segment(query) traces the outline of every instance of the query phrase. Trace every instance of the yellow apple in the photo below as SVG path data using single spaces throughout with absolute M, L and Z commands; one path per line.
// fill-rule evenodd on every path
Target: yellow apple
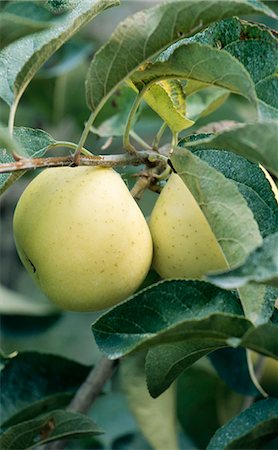
M 38 175 L 28 186 L 22 195 L 17 205 L 14 216 L 14 234 L 17 250 L 24 265 L 44 293 L 56 304 L 63 309 L 79 311 L 94 311 L 109 307 L 125 299 L 139 287 L 148 272 L 152 257 L 152 240 L 148 226 L 141 211 L 129 192 L 120 175 L 110 168 L 82 167 L 67 167 L 47 169 Z
M 173 173 L 170 177 L 166 185 L 163 189 L 153 209 L 149 223 L 154 245 L 154 251 L 153 266 L 162 278 L 180 278 L 197 279 L 210 271 L 226 269 L 228 267 L 223 253 L 212 231 L 208 222 L 195 199 L 180 177 Z

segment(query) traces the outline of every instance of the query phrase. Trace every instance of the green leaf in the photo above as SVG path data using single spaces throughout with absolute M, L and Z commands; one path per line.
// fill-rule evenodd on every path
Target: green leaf
M 237 125 L 201 140 L 190 143 L 190 147 L 214 149 L 225 149 L 243 156 L 252 161 L 258 162 L 270 170 L 274 175 L 278 176 L 278 154 L 277 150 L 278 146 L 278 121 L 263 121 L 263 122 L 248 124 L 243 124 Z
M 228 340 L 232 337 L 239 338 L 253 325 L 241 315 L 242 311 L 238 298 L 229 291 L 223 291 L 207 283 L 194 281 L 176 280 L 171 281 L 165 280 L 139 292 L 128 300 L 110 310 L 95 322 L 92 328 L 98 346 L 109 358 L 115 359 L 141 348 L 147 348 L 158 344 L 182 341 L 188 338 L 200 338 Z
M 23 1 L 19 2 L 10 2 L 2 9 L 0 16 L 0 47 L 2 48 L 6 46 L 10 43 L 26 35 L 43 30 L 51 26 L 52 15 L 41 5 L 32 1 Z
M 2 154 L 3 161 L 0 161 L 5 163 L 4 158 L 8 157 L 14 151 L 19 154 L 22 154 L 22 149 L 20 145 L 9 133 L 7 128 L 2 128 L 1 126 L 0 131 L 0 148 L 2 148 L 5 150 L 1 150 Z
M 225 341 L 203 338 L 205 339 L 194 339 L 157 346 L 150 349 L 147 354 L 146 359 L 146 374 L 149 391 L 153 397 L 157 397 L 168 388 L 179 375 L 190 367 L 198 360 L 204 356 L 208 355 L 221 378 L 235 391 L 245 395 L 257 395 L 259 394 L 250 377 L 246 357 L 246 350 L 242 348 L 224 348 L 228 346 Z
M 0 163 L 9 163 L 14 161 L 10 153 L 11 148 L 17 150 L 17 152 L 25 157 L 31 158 L 42 157 L 46 151 L 48 146 L 56 142 L 48 133 L 47 133 L 42 130 L 22 127 L 14 128 L 13 140 L 7 141 L 0 140 L 0 144 L 2 148 L 0 148 Z M 0 173 L 0 193 L 4 192 L 10 185 L 25 173 L 25 171 L 19 171 L 12 173 Z M 14 148 L 14 141 L 18 145 Z M 4 136 L 1 129 L 1 136 Z M 5 129 L 3 133 L 7 133 Z
M 162 394 L 173 382 L 181 373 L 190 367 L 198 360 L 209 353 L 215 350 L 226 346 L 226 339 L 216 339 L 205 337 L 203 339 L 199 338 L 191 338 L 187 340 L 178 342 L 174 342 L 167 344 L 155 346 L 148 351 L 146 358 L 146 375 L 148 387 L 151 395 L 155 398 Z
M 258 283 L 268 284 L 278 288 L 278 259 L 277 255 L 278 241 L 278 232 L 268 236 L 264 240 L 262 246 L 254 250 L 246 259 L 242 265 L 230 271 L 221 273 L 216 275 L 212 275 L 208 277 L 209 281 L 216 285 L 225 289 L 231 289 L 243 286 L 251 281 Z
M 271 186 L 264 173 L 258 165 L 251 162 L 240 156 L 227 151 L 225 149 L 217 150 L 213 148 L 205 150 L 199 150 L 193 147 L 194 154 L 214 168 L 219 171 L 227 178 L 234 181 L 239 191 L 243 196 L 252 212 L 260 230 L 262 238 L 278 231 L 278 215 L 277 202 L 273 192 Z M 178 145 L 183 146 L 190 145 L 190 141 L 194 142 L 198 137 L 198 135 L 194 135 L 182 140 Z M 204 139 L 209 135 L 202 135 Z
M 275 301 L 277 297 L 277 292 L 272 288 L 261 285 L 259 286 L 252 283 L 249 283 L 244 286 L 238 289 L 242 304 L 244 305 L 245 314 L 254 324 L 258 325 L 262 323 L 267 322 L 272 315 Z
M 129 407 L 137 421 L 140 428 L 145 437 L 153 449 L 164 449 L 178 450 L 176 411 L 176 390 L 174 386 L 157 399 L 153 399 L 148 391 L 146 383 L 144 365 L 145 355 L 140 352 L 121 361 L 119 372 L 121 387 L 127 399 Z
M 225 348 L 216 351 L 210 354 L 209 358 L 218 374 L 232 390 L 243 395 L 254 396 L 260 396 L 261 394 L 253 383 L 253 381 L 250 376 L 247 358 L 247 354 L 245 348 Z
M 11 427 L 0 436 L 1 450 L 7 450 L 30 449 L 42 444 L 56 440 L 66 438 L 70 438 L 88 436 L 101 434 L 103 433 L 93 421 L 88 417 L 82 414 L 74 412 L 62 410 L 55 410 L 38 418 L 20 423 Z
M 204 161 L 208 162 L 210 166 L 220 171 L 233 182 L 238 190 L 237 195 L 237 201 L 232 195 L 230 190 L 221 198 L 224 192 L 224 180 L 215 183 L 217 174 L 210 173 L 211 182 L 208 186 L 208 173 L 205 166 L 199 166 L 186 163 L 182 154 L 177 150 L 173 158 L 180 158 L 179 166 L 175 166 L 178 171 L 182 171 L 183 165 L 187 164 L 185 173 L 181 174 L 183 179 L 192 192 L 206 217 L 216 237 L 220 235 L 219 243 L 230 266 L 237 266 L 245 261 L 246 257 L 262 242 L 255 230 L 259 224 L 260 233 L 264 236 L 277 230 L 278 224 L 277 204 L 270 185 L 263 172 L 258 166 L 228 152 L 215 150 L 212 145 L 209 150 L 200 151 L 197 147 L 191 147 L 194 151 L 194 157 L 199 156 Z M 249 285 L 240 289 L 240 295 L 246 316 L 255 323 L 266 321 L 272 313 L 273 304 L 276 294 L 267 290 L 263 286 L 257 287 Z M 227 211 L 231 214 L 231 211 L 241 216 L 230 220 Z M 193 145 L 198 141 L 198 134 L 186 144 Z M 252 234 L 247 238 L 248 234 L 253 226 Z M 226 184 L 226 188 L 230 189 L 231 185 Z M 247 204 L 252 211 L 246 209 Z M 248 252 L 247 245 L 251 245 Z M 203 134 L 201 139 L 206 140 Z M 201 178 L 201 182 L 195 182 Z M 258 299 L 254 302 L 254 296 Z M 243 202 L 243 198 L 248 203 Z
M 252 212 L 260 230 L 261 235 L 264 237 L 278 230 L 278 214 L 277 203 L 270 185 L 264 173 L 258 165 L 250 162 L 240 156 L 224 150 L 215 150 L 212 148 L 209 150 L 200 150 L 193 148 L 195 154 L 212 167 L 218 170 L 235 183 L 239 191 L 243 196 Z M 241 299 L 244 305 L 245 313 L 255 322 L 268 320 L 273 311 L 273 304 L 277 294 L 266 289 L 262 286 L 260 287 L 250 285 L 240 290 Z M 187 145 L 198 140 L 198 135 L 192 135 L 180 142 L 180 145 Z M 205 139 L 208 135 L 201 135 L 201 139 Z M 257 301 L 252 300 L 255 296 Z
M 245 448 L 265 448 L 264 445 L 275 436 L 277 437 L 278 421 L 278 400 L 270 398 L 269 399 L 263 400 L 257 402 L 237 416 L 218 430 L 215 433 L 208 446 L 208 450 L 212 450 L 219 449 L 223 450 Z
M 190 190 L 205 216 L 220 246 L 229 265 L 232 267 L 242 262 L 250 252 L 260 244 L 262 240 L 260 234 L 257 223 L 255 221 L 253 215 L 246 202 L 232 181 L 228 180 L 224 175 L 213 168 L 189 151 L 178 146 L 171 156 L 171 161 L 176 171 Z
M 222 290 L 214 291 L 209 284 L 203 282 L 179 280 L 166 280 L 150 287 L 140 292 L 128 300 L 110 310 L 106 313 L 93 324 L 93 330 L 96 341 L 101 351 L 112 359 L 118 358 L 145 347 L 149 349 L 146 361 L 146 371 L 149 389 L 152 395 L 156 397 L 168 387 L 178 375 L 203 356 L 214 350 L 229 346 L 236 348 L 240 346 L 252 349 L 267 356 L 277 357 L 278 348 L 277 325 L 267 323 L 256 328 L 245 318 L 241 314 L 237 297 L 233 293 L 228 299 Z
M 260 82 L 256 86 L 256 90 L 259 100 L 260 98 L 259 104 L 259 108 L 260 116 L 265 119 L 274 119 L 278 120 L 278 78 L 277 74 L 270 76 Z
M 1 373 L 1 385 L 2 387 L 0 395 L 1 412 L 1 419 L 3 427 L 13 425 L 23 420 L 28 420 L 46 411 L 51 408 L 59 407 L 68 403 L 72 395 L 84 380 L 91 368 L 61 357 L 53 355 L 46 355 L 35 352 L 22 352 L 8 361 Z
M 270 322 L 268 322 L 248 331 L 244 336 L 241 343 L 242 346 L 249 348 L 257 352 L 273 358 L 278 359 L 278 325 Z
M 177 382 L 178 387 L 177 394 L 177 409 L 179 422 L 183 430 L 192 440 L 198 449 L 205 449 L 211 437 L 220 426 L 223 414 L 219 407 L 220 401 L 224 401 L 225 407 L 225 416 L 230 418 L 235 412 L 234 409 L 240 407 L 238 400 L 234 406 L 234 395 L 226 389 L 221 379 L 209 368 L 207 364 L 201 365 L 196 365 L 191 368 L 181 375 Z M 218 447 L 217 450 L 222 450 Z
M 139 70 L 132 75 L 131 79 L 139 89 L 150 83 L 167 77 L 199 81 L 207 85 L 220 87 L 232 92 L 242 95 L 256 105 L 256 95 L 253 83 L 249 74 L 243 65 L 235 58 L 231 56 L 228 52 L 222 51 L 200 43 L 189 42 L 173 49 L 171 48 L 160 57 L 157 62 L 149 63 L 144 70 Z M 223 74 L 219 78 L 219 72 Z
M 205 30 L 188 39 L 183 40 L 177 43 L 176 46 L 182 45 L 183 42 L 197 42 L 209 45 L 227 51 L 245 66 L 255 84 L 256 91 L 259 101 L 259 110 L 261 118 L 276 118 L 278 113 L 277 67 L 278 57 L 278 42 L 277 38 L 272 30 L 260 24 L 249 23 L 235 18 L 224 20 L 210 26 Z
M 261 3 L 245 0 L 202 0 L 198 1 L 192 0 L 187 2 L 175 1 L 158 5 L 145 11 L 141 11 L 128 18 L 119 25 L 109 40 L 95 55 L 88 72 L 86 85 L 88 105 L 92 111 L 99 111 L 107 99 L 118 86 L 122 82 L 129 77 L 142 65 L 158 54 L 175 41 L 181 36 L 188 36 L 197 31 L 202 29 L 212 22 L 234 15 L 260 13 L 275 16 L 271 10 Z
M 3 50 L 0 55 L 0 75 L 2 82 L 0 88 L 0 97 L 10 105 L 17 105 L 21 96 L 29 83 L 38 70 L 44 63 L 61 45 L 72 37 L 81 27 L 85 25 L 100 12 L 109 7 L 118 4 L 118 0 L 94 0 L 87 2 L 78 0 L 78 1 L 73 9 L 56 18 L 55 26 L 48 30 L 25 37 L 17 42 L 11 44 Z
M 45 5 L 46 8 L 55 15 L 59 15 L 64 13 L 73 9 L 74 3 L 75 3 L 74 0 L 47 0 L 46 4 Z
M 149 349 L 146 359 L 146 374 L 148 387 L 151 394 L 154 398 L 158 396 L 168 388 L 178 376 L 193 365 L 198 360 L 216 350 L 218 350 L 210 356 L 219 374 L 227 383 L 232 389 L 243 394 L 255 396 L 258 393 L 249 374 L 249 370 L 246 358 L 246 347 L 255 350 L 265 355 L 277 358 L 277 339 L 278 327 L 268 323 L 251 329 L 240 339 L 220 337 L 205 336 L 196 338 L 192 335 L 187 337 L 184 341 L 171 342 L 166 344 L 155 346 Z M 229 345 L 235 348 L 225 348 Z

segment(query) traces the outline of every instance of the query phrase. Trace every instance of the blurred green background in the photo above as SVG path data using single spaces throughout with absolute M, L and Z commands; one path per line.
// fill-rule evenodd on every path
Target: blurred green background
M 0 282 L 1 346 L 4 353 L 26 350 L 34 350 L 62 355 L 86 364 L 93 364 L 100 356 L 92 335 L 90 325 L 99 314 L 62 312 L 55 310 L 45 297 L 33 284 L 18 258 L 13 240 L 12 225 L 14 209 L 21 193 L 36 173 L 28 172 L 7 190 L 1 198 Z M 89 63 L 94 53 L 107 38 L 123 18 L 136 11 L 160 2 L 146 1 L 123 1 L 121 7 L 105 11 L 53 56 L 32 81 L 22 99 L 16 117 L 16 125 L 43 129 L 48 132 L 57 140 L 78 142 L 85 122 L 90 114 L 86 104 L 84 82 Z M 203 361 L 181 378 L 179 388 L 179 415 L 181 426 L 190 436 L 189 440 L 182 435 L 184 447 L 193 449 L 195 445 L 202 447 L 213 431 L 237 409 L 241 399 L 230 392 L 214 373 L 208 361 Z M 108 433 L 96 443 L 90 440 L 82 442 L 82 448 L 96 448 L 147 449 L 148 445 L 140 434 L 133 418 L 129 412 L 123 397 L 117 388 L 117 379 L 108 388 L 111 392 L 109 396 L 99 398 L 91 415 Z M 255 112 L 248 102 L 239 96 L 231 95 L 227 102 L 211 115 L 201 120 L 192 128 L 183 133 L 185 135 L 208 123 L 223 120 L 233 120 L 241 122 L 250 122 L 255 119 Z M 141 111 L 140 118 L 136 126 L 136 132 L 150 144 L 162 122 L 149 108 L 145 107 Z M 95 154 L 123 152 L 121 138 L 115 138 L 107 150 L 101 149 L 107 140 L 91 134 L 85 146 Z M 209 410 L 209 421 L 206 425 L 203 437 L 199 437 L 197 420 L 192 420 L 192 411 Z M 158 194 L 147 191 L 139 204 L 145 215 L 149 215 Z M 121 172 L 129 187 L 135 182 L 132 176 L 135 169 L 123 168 Z M 113 101 L 109 101 L 98 121 L 103 120 L 113 114 Z M 8 117 L 8 108 L 2 103 L 0 109 L 0 121 L 5 124 Z M 202 379 L 206 376 L 198 397 L 192 380 Z M 253 21 L 263 22 L 270 26 L 275 26 L 271 20 L 260 17 L 252 17 Z M 182 385 L 189 386 L 190 395 L 186 397 L 182 395 Z M 228 402 L 225 407 L 215 408 L 219 401 L 223 403 L 223 397 Z M 266 2 L 278 12 L 278 2 Z M 163 138 L 165 143 L 169 141 L 170 135 L 166 132 Z M 120 412 L 120 419 L 115 419 Z M 202 396 L 206 392 L 211 394 Z

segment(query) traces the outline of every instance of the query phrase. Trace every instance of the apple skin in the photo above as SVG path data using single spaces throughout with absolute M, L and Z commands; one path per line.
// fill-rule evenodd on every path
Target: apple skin
M 228 266 L 223 253 L 202 211 L 193 196 L 180 177 L 176 174 L 172 173 L 167 183 L 163 189 L 155 205 L 150 218 L 149 225 L 153 239 L 154 251 L 153 266 L 162 278 L 177 278 L 198 279 L 210 271 L 226 269 Z
M 152 240 L 148 226 L 141 211 L 129 192 L 123 180 L 112 168 L 81 167 L 67 167 L 46 169 L 29 184 L 19 200 L 14 215 L 14 236 L 17 249 L 22 262 L 42 291 L 57 305 L 62 309 L 80 311 L 94 311 L 104 309 L 120 302 L 136 291 L 144 279 L 150 267 L 152 258 Z

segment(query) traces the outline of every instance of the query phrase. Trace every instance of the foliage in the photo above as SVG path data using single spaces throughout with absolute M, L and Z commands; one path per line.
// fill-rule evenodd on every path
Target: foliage
M 278 260 L 277 256 L 278 238 L 277 178 L 278 174 L 278 95 L 277 74 L 278 46 L 275 5 L 257 0 L 186 0 L 159 2 L 124 19 L 111 35 L 111 21 L 128 7 L 117 0 L 31 1 L 5 1 L 0 7 L 0 97 L 1 101 L 0 154 L 0 191 L 3 197 L 1 225 L 5 234 L 1 248 L 6 267 L 1 276 L 0 311 L 3 315 L 3 347 L 8 354 L 1 354 L 1 449 L 26 449 L 61 439 L 70 439 L 68 448 L 147 448 L 206 448 L 213 450 L 276 447 L 278 422 L 277 398 L 260 384 L 260 373 L 266 357 L 271 358 L 275 372 L 278 366 Z M 10 251 L 13 247 L 11 225 L 15 199 L 33 176 L 33 170 L 54 166 L 74 166 L 79 164 L 116 167 L 147 218 L 171 172 L 176 173 L 187 187 L 213 235 L 228 269 L 212 273 L 208 269 L 200 279 L 161 279 L 152 268 L 141 287 L 128 298 L 100 315 L 69 313 L 58 310 L 32 286 Z M 116 360 L 120 368 L 106 359 L 108 371 L 99 375 L 101 364 L 97 363 L 101 352 L 110 360 Z M 88 388 L 93 395 L 90 406 L 85 409 L 83 390 Z M 84 251 L 89 248 L 89 240 L 99 238 L 93 226 Z M 89 341 L 85 333 L 91 321 L 94 341 Z M 91 267 L 84 266 L 79 269 L 90 274 Z M 269 376 L 277 386 L 277 373 Z M 81 263 L 75 254 L 73 268 Z M 255 351 L 259 356 L 257 362 L 251 358 Z M 71 318 L 73 326 L 69 330 L 67 318 Z M 64 325 L 72 339 L 67 341 Z M 97 34 L 108 30 L 109 37 Z M 112 384 L 105 383 L 113 373 Z M 54 340 L 57 355 L 52 354 Z

